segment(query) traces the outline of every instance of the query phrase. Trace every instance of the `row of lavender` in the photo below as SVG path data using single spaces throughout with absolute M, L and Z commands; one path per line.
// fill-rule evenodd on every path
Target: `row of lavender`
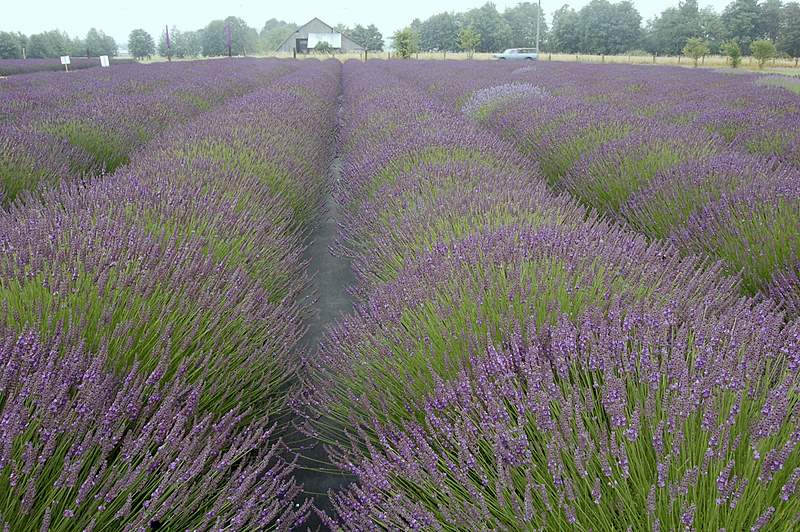
M 778 301 L 793 315 L 800 315 L 800 174 L 800 97 L 780 88 L 758 86 L 753 76 L 733 76 L 672 68 L 622 67 L 610 69 L 587 65 L 540 65 L 514 70 L 491 65 L 466 68 L 451 61 L 434 75 L 427 69 L 397 62 L 391 68 L 413 84 L 431 89 L 443 99 L 515 143 L 523 154 L 538 161 L 548 182 L 557 189 L 570 191 L 580 202 L 627 224 L 653 239 L 668 239 L 681 250 L 723 260 L 728 272 L 741 273 L 746 294 L 764 293 Z
M 168 128 L 185 122 L 294 69 L 291 63 L 278 60 L 237 59 L 225 63 L 206 61 L 151 65 L 120 65 L 110 69 L 80 71 L 66 77 L 58 73 L 42 73 L 0 80 L 0 189 L 0 205 L 6 205 L 27 192 L 35 192 L 43 185 L 51 187 L 62 180 L 77 182 L 84 178 L 103 173 L 110 173 L 130 160 L 131 156 Z
M 14 206 L 0 218 L 0 331 L 0 494 L 0 525 L 12 530 L 170 529 L 290 529 L 306 519 L 311 502 L 300 500 L 301 487 L 292 479 L 293 463 L 280 439 L 287 426 L 287 397 L 296 378 L 296 347 L 303 333 L 305 265 L 301 255 L 308 220 L 319 205 L 320 189 L 330 150 L 334 102 L 339 86 L 339 63 L 305 62 L 288 75 L 228 103 L 198 120 L 166 131 L 152 152 L 136 156 L 130 165 L 84 188 L 69 183 L 45 194 L 44 202 Z
M 0 59 L 0 76 L 7 76 L 25 74 L 47 71 L 59 71 L 64 74 L 65 69 L 59 58 L 30 58 L 26 59 Z M 95 67 L 100 67 L 101 63 L 99 57 L 90 58 L 84 57 L 72 57 L 69 69 L 73 71 L 83 69 Z M 126 60 L 124 59 L 114 58 L 110 61 L 114 65 L 121 63 L 132 62 L 132 59 Z
M 642 529 L 757 529 L 768 523 L 797 526 L 800 459 L 797 401 L 800 323 L 787 324 L 771 303 L 739 299 L 737 281 L 722 276 L 719 266 L 680 256 L 671 245 L 657 244 L 598 219 L 566 195 L 553 195 L 531 159 L 422 91 L 409 87 L 379 64 L 346 62 L 343 70 L 344 105 L 341 117 L 345 178 L 336 196 L 347 213 L 339 252 L 352 257 L 358 280 L 356 312 L 331 330 L 317 358 L 309 360 L 311 376 L 305 390 L 308 432 L 328 442 L 332 459 L 358 480 L 349 489 L 333 494 L 334 512 L 326 517 L 329 527 L 353 530 Z

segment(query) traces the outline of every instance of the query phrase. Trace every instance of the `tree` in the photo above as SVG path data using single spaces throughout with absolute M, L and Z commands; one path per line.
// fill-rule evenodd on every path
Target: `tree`
M 770 40 L 762 39 L 751 41 L 750 48 L 751 54 L 758 62 L 760 70 L 767 61 L 775 57 L 777 53 L 775 45 Z
M 456 51 L 458 48 L 457 38 L 459 30 L 459 23 L 455 14 L 445 12 L 432 16 L 420 24 L 418 30 L 420 37 L 420 48 L 424 50 L 433 51 Z
M 296 24 L 283 21 L 272 18 L 265 23 L 259 35 L 258 46 L 259 50 L 263 53 L 274 52 L 297 28 Z
M 694 65 L 696 68 L 698 65 L 698 60 L 708 54 L 710 50 L 708 45 L 703 39 L 696 37 L 690 37 L 687 41 L 682 51 L 684 55 L 693 59 Z
M 118 51 L 117 45 L 114 39 L 103 32 L 92 27 L 87 34 L 85 41 L 87 56 L 94 57 L 102 55 L 115 56 L 117 55 Z
M 348 35 L 356 42 L 369 51 L 382 51 L 383 47 L 383 39 L 382 35 L 375 25 L 370 25 L 366 27 L 359 24 L 352 29 Z
M 384 45 L 384 39 L 382 34 L 374 24 L 371 24 L 367 26 L 365 34 L 366 38 L 364 45 L 367 50 L 374 51 L 383 51 Z
M 133 29 L 129 35 L 128 46 L 129 53 L 136 59 L 149 58 L 155 54 L 155 44 L 151 35 L 143 29 Z
M 459 46 L 462 50 L 467 51 L 470 59 L 472 58 L 475 51 L 481 41 L 481 35 L 476 32 L 473 28 L 468 26 L 460 30 L 458 34 L 458 42 Z
M 783 8 L 781 20 L 780 36 L 777 45 L 780 52 L 796 58 L 800 56 L 800 3 L 794 2 L 786 4 Z
M 329 55 L 333 53 L 334 49 L 329 43 L 324 41 L 320 41 L 315 45 L 314 50 L 316 53 Z
M 682 47 L 690 37 L 702 37 L 701 18 L 697 0 L 687 0 L 674 7 L 667 8 L 657 17 L 648 24 L 647 38 L 648 50 L 653 53 L 668 55 L 676 55 L 682 51 Z
M 22 47 L 19 39 L 16 34 L 8 32 L 0 32 L 0 59 L 18 59 L 22 57 Z
M 783 8 L 781 0 L 765 0 L 760 6 L 760 18 L 759 31 L 760 37 L 770 40 L 774 43 L 780 38 L 781 22 L 783 14 Z
M 68 49 L 68 54 L 72 56 L 82 56 L 86 54 L 87 48 L 85 40 L 78 37 L 76 37 L 72 39 L 71 38 Z
M 165 28 L 161 33 L 157 47 L 158 55 L 162 57 L 170 57 L 177 56 L 176 49 L 176 38 L 180 38 L 180 31 L 174 26 L 168 30 Z
M 485 52 L 501 51 L 510 47 L 513 40 L 512 30 L 508 23 L 500 14 L 493 3 L 488 2 L 481 7 L 470 10 L 464 14 L 463 25 L 471 27 L 481 36 L 481 41 L 476 51 Z
M 246 55 L 248 51 L 252 52 L 257 48 L 258 34 L 255 29 L 249 27 L 240 17 L 228 17 L 224 20 L 214 20 L 203 30 L 201 39 L 202 55 L 207 57 L 228 55 L 227 36 L 228 28 L 230 28 L 231 42 L 231 54 L 236 55 Z
M 71 46 L 71 42 L 67 34 L 56 30 L 51 30 L 39 34 L 31 35 L 28 41 L 28 45 L 27 56 L 35 58 L 51 58 L 69 54 Z
M 418 51 L 419 36 L 410 26 L 403 29 L 396 31 L 392 37 L 393 47 L 398 55 L 402 58 L 408 58 Z
M 723 43 L 720 48 L 723 54 L 727 56 L 731 64 L 732 68 L 737 68 L 741 61 L 741 48 L 737 41 L 731 40 Z
M 606 0 L 593 0 L 578 12 L 578 34 L 580 39 L 579 50 L 583 52 L 597 54 L 621 54 L 639 45 L 642 37 L 641 24 L 641 16 L 629 1 L 623 1 L 616 4 L 612 4 Z
M 186 31 L 178 33 L 178 38 L 176 42 L 176 55 L 181 58 L 186 57 L 196 57 L 200 55 L 202 51 L 202 48 L 200 40 L 200 31 Z
M 726 7 L 721 16 L 721 22 L 725 32 L 724 36 L 728 41 L 733 40 L 737 41 L 741 47 L 747 48 L 752 41 L 760 38 L 761 10 L 756 0 L 735 0 Z
M 699 17 L 700 35 L 708 44 L 712 53 L 719 51 L 719 46 L 723 38 L 724 30 L 721 23 L 720 16 L 711 7 L 707 7 L 700 10 Z
M 578 16 L 574 9 L 565 4 L 554 13 L 552 29 L 550 33 L 550 45 L 553 50 L 568 53 L 573 53 L 578 51 L 580 46 L 580 38 L 578 32 Z
M 511 37 L 510 46 L 515 47 L 531 47 L 535 45 L 536 41 L 536 32 L 537 18 L 539 18 L 540 30 L 540 41 L 544 41 L 547 34 L 547 26 L 543 11 L 540 15 L 537 3 L 523 2 L 512 8 L 506 9 L 502 16 L 504 18 L 511 30 Z

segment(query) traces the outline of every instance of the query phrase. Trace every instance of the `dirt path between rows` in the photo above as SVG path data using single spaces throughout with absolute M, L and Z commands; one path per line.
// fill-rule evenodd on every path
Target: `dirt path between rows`
M 305 255 L 309 265 L 308 270 L 312 278 L 307 297 L 314 298 L 313 308 L 314 312 L 308 323 L 308 329 L 305 340 L 307 351 L 312 356 L 316 353 L 327 328 L 339 318 L 353 311 L 353 300 L 347 289 L 356 282 L 349 260 L 332 254 L 331 249 L 338 235 L 338 224 L 340 220 L 340 209 L 331 192 L 341 178 L 341 160 L 337 151 L 333 156 L 329 170 L 328 181 L 321 213 L 312 230 Z M 350 479 L 329 464 L 321 444 L 308 442 L 304 447 L 298 469 L 295 473 L 296 480 L 304 485 L 305 494 L 314 499 L 314 505 L 323 512 L 331 509 L 327 494 L 328 490 L 338 488 L 348 483 Z M 312 514 L 306 526 L 313 530 L 323 530 L 319 516 Z

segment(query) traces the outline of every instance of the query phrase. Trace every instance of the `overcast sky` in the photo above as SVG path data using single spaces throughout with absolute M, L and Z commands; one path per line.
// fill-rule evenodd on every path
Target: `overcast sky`
M 463 11 L 482 5 L 486 0 L 403 0 L 397 3 L 375 0 L 303 0 L 299 1 L 237 0 L 223 1 L 195 0 L 76 0 L 2 0 L 0 11 L 0 31 L 19 31 L 29 34 L 55 28 L 65 31 L 71 36 L 84 36 L 91 26 L 101 29 L 115 38 L 120 45 L 126 46 L 128 33 L 134 28 L 144 28 L 156 38 L 165 24 L 184 30 L 203 28 L 209 21 L 231 15 L 240 17 L 250 25 L 260 30 L 266 20 L 274 18 L 302 24 L 316 16 L 332 26 L 340 22 L 349 25 L 374 23 L 386 37 L 409 23 L 416 17 L 422 19 L 443 11 Z M 678 0 L 632 0 L 645 21 L 668 7 L 678 4 Z M 542 8 L 549 22 L 553 12 L 566 2 L 577 9 L 591 0 L 542 0 Z M 700 6 L 710 5 L 720 12 L 730 0 L 700 0 Z M 495 2 L 500 11 L 518 4 L 516 0 L 504 1 Z

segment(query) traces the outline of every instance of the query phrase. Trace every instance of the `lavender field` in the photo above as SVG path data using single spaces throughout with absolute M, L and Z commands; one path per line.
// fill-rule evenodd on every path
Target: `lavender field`
M 800 525 L 800 95 L 761 76 L 672 67 L 459 61 L 347 61 L 230 59 L 17 75 L 0 81 L 0 521 L 9 530 L 796 530 Z M 333 266 L 351 270 L 350 281 L 330 281 Z M 326 223 L 337 232 L 329 245 L 322 229 Z M 328 317 L 333 307 L 353 310 Z

